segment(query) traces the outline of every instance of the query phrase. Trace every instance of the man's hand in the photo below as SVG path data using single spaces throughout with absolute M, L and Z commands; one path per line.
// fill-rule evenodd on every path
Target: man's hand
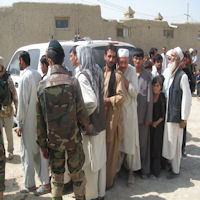
M 123 72 L 118 69 L 115 71 L 120 74 L 124 83 L 124 85 L 126 89 L 127 91 L 129 87 L 129 83 L 125 76 L 124 76 Z
M 49 159 L 49 154 L 48 149 L 46 149 L 42 151 L 42 155 L 45 159 Z
M 110 98 L 104 98 L 104 103 L 105 105 L 109 103 L 110 102 Z
M 22 128 L 17 128 L 16 131 L 18 137 L 21 137 L 22 135 Z
M 117 69 L 116 68 L 115 72 L 121 75 L 123 75 L 123 72 L 121 70 Z
M 157 122 L 159 121 L 156 121 L 152 123 L 152 125 L 155 129 L 157 127 L 159 123 Z
M 155 128 L 165 119 L 161 117 L 162 118 L 160 118 L 156 121 L 152 123 L 152 126 Z
M 180 128 L 185 128 L 186 126 L 186 121 L 185 120 L 181 120 L 181 122 L 179 124 Z

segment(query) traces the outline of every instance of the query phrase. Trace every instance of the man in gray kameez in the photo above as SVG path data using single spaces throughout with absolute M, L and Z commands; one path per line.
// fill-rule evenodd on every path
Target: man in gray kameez
M 150 139 L 149 126 L 152 120 L 153 98 L 152 90 L 151 77 L 150 73 L 143 68 L 143 61 L 144 53 L 142 49 L 138 48 L 136 48 L 133 55 L 133 61 L 136 71 L 138 78 L 138 86 L 139 92 L 137 98 L 137 105 L 138 103 L 137 110 L 138 114 L 139 134 L 140 151 L 141 161 L 141 166 L 142 178 L 144 178 L 149 174 L 150 170 Z

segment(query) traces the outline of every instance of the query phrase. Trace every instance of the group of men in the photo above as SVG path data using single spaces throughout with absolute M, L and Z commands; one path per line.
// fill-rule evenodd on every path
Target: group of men
M 19 57 L 20 70 L 23 70 L 19 86 L 19 100 L 17 112 L 18 127 L 16 132 L 21 138 L 21 157 L 25 173 L 25 188 L 20 192 L 29 192 L 36 191 L 36 194 L 42 194 L 50 190 L 48 167 L 49 163 L 51 170 L 51 185 L 52 199 L 61 200 L 64 182 L 65 163 L 66 161 L 73 186 L 73 191 L 77 200 L 100 200 L 104 199 L 106 190 L 113 187 L 117 173 L 123 164 L 128 170 L 127 186 L 134 185 L 134 171 L 140 170 L 143 179 L 150 173 L 150 140 L 149 127 L 152 122 L 153 97 L 152 90 L 152 76 L 143 66 L 144 51 L 136 47 L 133 56 L 134 67 L 129 64 L 129 50 L 122 48 L 117 49 L 113 44 L 106 47 L 104 57 L 106 65 L 103 70 L 94 62 L 92 50 L 89 46 L 83 46 L 73 47 L 70 52 L 70 60 L 75 69 L 75 77 L 71 76 L 67 69 L 62 65 L 65 57 L 62 47 L 57 40 L 52 40 L 49 44 L 46 55 L 49 66 L 47 77 L 41 81 L 41 75 L 30 66 L 30 55 L 26 52 L 22 52 Z M 191 95 L 187 77 L 179 67 L 184 55 L 179 47 L 172 50 L 170 56 L 170 62 L 163 75 L 165 77 L 164 88 L 167 98 L 167 111 L 164 136 L 163 156 L 172 163 L 171 179 L 179 175 L 181 155 L 181 148 L 183 129 L 188 118 L 191 104 Z M 34 178 L 35 170 L 40 176 L 42 185 L 37 189 Z

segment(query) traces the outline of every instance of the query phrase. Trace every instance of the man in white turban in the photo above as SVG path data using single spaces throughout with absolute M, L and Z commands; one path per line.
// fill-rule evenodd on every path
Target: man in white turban
M 137 105 L 138 84 L 138 80 L 135 68 L 131 65 L 129 63 L 129 50 L 120 48 L 118 51 L 118 71 L 120 71 L 122 76 L 123 81 L 126 89 L 125 92 L 125 101 L 123 105 L 123 138 L 120 142 L 119 147 L 120 154 L 119 152 L 118 169 L 119 171 L 124 160 L 129 171 L 128 182 L 128 186 L 132 185 L 134 182 L 133 170 L 139 170 L 141 167 L 140 155 L 139 138 L 138 126 Z
M 164 89 L 166 94 L 167 100 L 167 105 L 166 120 L 164 132 L 163 147 L 163 156 L 170 161 L 171 165 L 171 170 L 167 178 L 170 179 L 175 178 L 179 175 L 180 171 L 180 165 L 182 153 L 181 149 L 182 145 L 183 133 L 183 129 L 185 126 L 190 112 L 191 102 L 192 99 L 187 75 L 183 72 L 181 68 L 179 67 L 184 56 L 182 51 L 180 47 L 175 47 L 171 52 L 170 58 L 170 62 L 168 65 L 167 72 L 164 73 L 165 78 L 164 85 Z

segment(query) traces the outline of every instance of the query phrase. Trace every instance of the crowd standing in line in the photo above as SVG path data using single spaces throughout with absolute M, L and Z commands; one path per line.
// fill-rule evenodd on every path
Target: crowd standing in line
M 76 200 L 103 200 L 106 195 L 106 191 L 114 186 L 116 175 L 120 171 L 122 164 L 128 171 L 127 187 L 134 185 L 134 172 L 138 173 L 142 178 L 159 178 L 162 169 L 167 168 L 169 172 L 166 178 L 171 179 L 179 176 L 180 172 L 181 157 L 186 155 L 185 149 L 186 133 L 186 122 L 190 113 L 191 101 L 191 95 L 194 91 L 197 78 L 197 95 L 200 96 L 200 71 L 195 75 L 195 70 L 197 66 L 197 51 L 191 48 L 184 53 L 179 46 L 168 51 L 163 47 L 163 54 L 158 54 L 157 48 L 150 48 L 149 57 L 145 56 L 143 50 L 139 48 L 135 49 L 132 57 L 134 66 L 129 65 L 129 50 L 122 48 L 117 49 L 113 44 L 106 47 L 104 57 L 106 64 L 103 70 L 95 63 L 91 46 L 74 46 L 70 52 L 70 60 L 75 72 L 73 77 L 63 65 L 65 55 L 62 47 L 57 40 L 51 40 L 45 55 L 40 59 L 41 69 L 44 75 L 41 77 L 39 73 L 30 66 L 30 57 L 27 51 L 22 52 L 19 56 L 19 65 L 22 72 L 19 88 L 19 101 L 11 78 L 5 70 L 2 57 L 0 57 L 0 85 L 5 84 L 0 89 L 0 118 L 1 122 L 0 143 L 0 200 L 3 198 L 5 175 L 5 152 L 2 137 L 2 127 L 5 126 L 8 142 L 8 159 L 13 159 L 13 150 L 12 135 L 8 136 L 10 132 L 8 127 L 12 127 L 12 119 L 7 123 L 6 118 L 13 119 L 14 113 L 12 103 L 14 103 L 17 116 L 18 127 L 16 131 L 21 143 L 21 160 L 24 167 L 25 178 L 24 187 L 20 192 L 24 193 L 33 192 L 36 196 L 51 192 L 53 200 L 62 200 L 64 181 L 64 173 L 67 165 Z M 41 179 L 42 185 L 37 188 L 34 180 L 35 170 Z M 51 173 L 50 178 L 48 167 L 50 165 Z M 8 111 L 7 116 L 1 114 Z

